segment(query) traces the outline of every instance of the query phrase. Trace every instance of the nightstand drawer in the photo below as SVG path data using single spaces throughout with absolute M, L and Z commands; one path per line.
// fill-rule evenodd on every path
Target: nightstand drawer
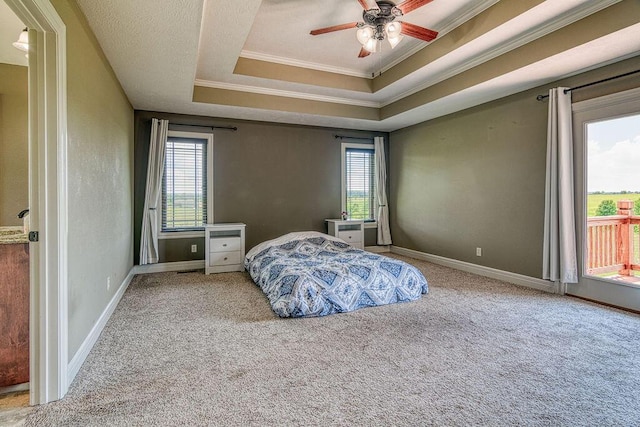
M 341 239 L 350 244 L 355 243 L 360 243 L 362 240 L 362 232 L 357 230 L 350 230 L 346 231 L 339 231 L 337 237 Z
M 209 267 L 224 265 L 238 264 L 242 264 L 242 256 L 241 251 L 233 251 L 231 252 L 211 252 L 209 255 Z
M 223 238 L 210 238 L 209 252 L 220 252 L 241 251 L 241 239 L 238 237 L 225 237 Z

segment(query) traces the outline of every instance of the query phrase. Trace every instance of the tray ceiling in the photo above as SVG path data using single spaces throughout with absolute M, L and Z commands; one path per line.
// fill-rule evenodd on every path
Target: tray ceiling
M 405 15 L 402 20 L 441 32 L 431 44 L 406 37 L 397 47 L 360 59 L 356 57 L 360 48 L 353 29 L 311 37 L 309 30 L 362 19 L 362 9 L 357 0 L 248 0 L 228 2 L 217 0 L 111 0 L 107 2 L 77 0 L 135 109 L 370 130 L 393 130 L 530 88 L 640 53 L 640 4 L 634 1 L 540 0 L 499 1 L 495 0 L 436 0 Z

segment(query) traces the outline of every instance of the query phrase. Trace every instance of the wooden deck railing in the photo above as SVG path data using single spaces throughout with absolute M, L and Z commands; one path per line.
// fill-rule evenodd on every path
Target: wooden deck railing
M 587 274 L 596 275 L 611 273 L 615 273 L 626 276 L 632 275 L 634 271 L 640 271 L 640 233 L 635 225 L 640 225 L 640 216 L 633 216 L 633 200 L 617 201 L 618 215 L 608 216 L 588 217 L 587 222 Z

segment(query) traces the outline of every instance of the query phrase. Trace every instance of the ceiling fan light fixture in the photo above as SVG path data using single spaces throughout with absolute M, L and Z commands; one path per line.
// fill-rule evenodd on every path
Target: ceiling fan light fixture
M 397 22 L 393 21 L 395 22 L 390 22 L 386 24 L 385 28 L 385 32 L 388 38 L 390 39 L 394 38 L 395 39 L 399 38 L 401 36 L 402 26 L 401 22 Z
M 363 48 L 369 52 L 374 53 L 378 51 L 378 44 L 379 46 L 378 40 L 372 37 L 364 44 L 363 43 Z
M 433 30 L 416 25 L 409 22 L 401 22 L 395 20 L 404 16 L 408 13 L 429 3 L 434 0 L 403 0 L 396 6 L 396 0 L 358 0 L 363 9 L 361 22 L 352 22 L 311 30 L 310 34 L 314 36 L 339 31 L 356 28 L 356 38 L 362 47 L 357 58 L 366 58 L 372 53 L 381 51 L 383 41 L 387 39 L 392 49 L 396 47 L 406 36 L 426 42 L 431 42 L 438 36 L 438 32 Z
M 364 27 L 359 28 L 356 33 L 357 40 L 364 46 L 366 44 L 373 38 L 374 34 L 374 30 L 373 28 L 368 26 L 364 26 Z
M 29 44 L 28 29 L 26 28 L 20 33 L 19 37 L 17 41 L 12 43 L 13 46 L 18 49 L 23 51 L 28 52 L 29 48 Z

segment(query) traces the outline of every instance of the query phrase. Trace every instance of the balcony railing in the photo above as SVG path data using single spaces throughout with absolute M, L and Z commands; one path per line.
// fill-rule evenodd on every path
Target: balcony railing
M 618 215 L 609 216 L 587 217 L 587 275 L 604 275 L 612 273 L 622 276 L 633 276 L 635 271 L 640 271 L 640 216 L 633 216 L 633 201 L 627 200 L 617 201 Z

